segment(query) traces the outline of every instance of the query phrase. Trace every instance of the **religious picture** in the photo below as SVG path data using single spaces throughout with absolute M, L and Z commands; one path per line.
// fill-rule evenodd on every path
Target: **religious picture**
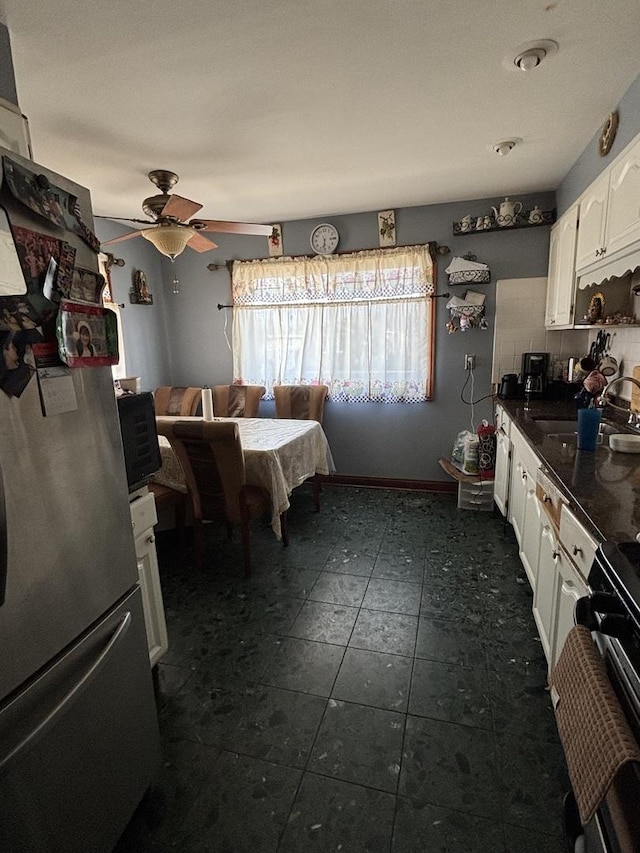
M 149 291 L 146 275 L 142 270 L 136 270 L 133 275 L 133 284 L 130 293 L 130 300 L 132 304 L 153 305 L 153 299 L 152 295 Z

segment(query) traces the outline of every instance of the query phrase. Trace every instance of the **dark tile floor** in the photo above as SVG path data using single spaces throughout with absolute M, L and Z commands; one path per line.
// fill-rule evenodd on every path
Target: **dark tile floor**
M 179 850 L 183 853 L 286 853 L 324 851 L 387 853 L 561 853 L 564 849 L 560 825 L 561 801 L 569 783 L 548 697 L 544 657 L 531 614 L 531 592 L 520 565 L 512 532 L 498 515 L 458 510 L 453 496 L 325 486 L 320 514 L 314 513 L 310 492 L 303 488 L 292 496 L 289 549 L 276 542 L 267 524 L 252 524 L 254 576 L 244 581 L 237 533 L 230 544 L 223 529 L 209 528 L 209 561 L 199 574 L 173 532 L 158 534 L 158 549 L 171 649 L 159 666 L 158 695 L 164 763 L 159 786 L 165 808 L 140 810 L 120 842 L 118 853 Z

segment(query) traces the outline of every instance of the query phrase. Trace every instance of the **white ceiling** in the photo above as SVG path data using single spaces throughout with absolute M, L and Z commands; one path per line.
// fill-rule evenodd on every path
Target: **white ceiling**
M 640 71 L 640 3 L 636 0 L 319 0 L 93 0 L 0 0 L 0 15 L 10 32 L 20 108 L 28 117 L 36 161 L 90 188 L 96 214 L 141 218 L 140 202 L 157 190 L 147 181 L 148 170 L 164 167 L 181 175 L 176 192 L 203 204 L 202 217 L 267 222 L 555 189 Z M 540 39 L 555 39 L 560 49 L 531 73 L 506 66 L 521 44 Z M 492 151 L 494 143 L 512 136 L 523 140 L 506 158 Z

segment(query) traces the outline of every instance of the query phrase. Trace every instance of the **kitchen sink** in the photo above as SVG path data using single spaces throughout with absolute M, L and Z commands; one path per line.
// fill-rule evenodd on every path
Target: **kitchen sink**
M 535 419 L 535 425 L 545 433 L 568 433 L 577 431 L 577 420 L 553 420 Z
M 550 437 L 560 435 L 564 436 L 569 435 L 575 436 L 577 432 L 577 420 L 536 420 L 535 424 Z M 625 428 L 605 421 L 600 423 L 599 432 L 604 435 L 608 435 L 622 432 L 626 432 Z

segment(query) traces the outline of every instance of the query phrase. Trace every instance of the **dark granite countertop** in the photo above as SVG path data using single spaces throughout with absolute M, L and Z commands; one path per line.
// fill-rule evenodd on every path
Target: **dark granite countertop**
M 640 454 L 629 454 L 612 451 L 608 446 L 600 445 L 593 452 L 577 450 L 575 441 L 565 442 L 549 437 L 536 423 L 536 419 L 570 419 L 578 417 L 575 403 L 539 401 L 533 404 L 512 400 L 499 400 L 541 459 L 544 466 L 568 498 L 572 507 L 587 523 L 598 540 L 632 541 L 640 531 Z M 627 431 L 622 422 L 620 432 Z

